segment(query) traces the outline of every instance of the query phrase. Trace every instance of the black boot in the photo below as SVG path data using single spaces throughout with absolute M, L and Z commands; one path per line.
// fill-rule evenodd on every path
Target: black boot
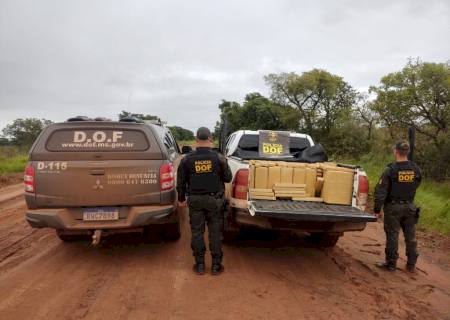
M 212 275 L 217 275 L 221 274 L 224 270 L 224 266 L 220 263 L 214 263 L 211 268 L 211 271 Z
M 205 263 L 203 262 L 196 262 L 193 267 L 193 271 L 198 275 L 203 275 L 205 272 Z
M 410 264 L 408 263 L 406 267 L 408 272 L 414 273 L 415 271 L 415 264 Z
M 379 268 L 385 269 L 390 272 L 392 272 L 396 271 L 396 265 L 393 263 L 387 262 L 386 261 L 382 262 L 376 263 L 376 266 Z

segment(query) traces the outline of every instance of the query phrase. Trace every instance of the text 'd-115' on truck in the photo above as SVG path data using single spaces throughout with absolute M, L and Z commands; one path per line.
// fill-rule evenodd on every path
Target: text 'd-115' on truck
M 243 226 L 248 225 L 268 229 L 307 231 L 316 245 L 326 247 L 334 246 L 342 234 L 347 231 L 362 231 L 368 222 L 376 221 L 376 216 L 364 212 L 368 196 L 368 182 L 366 174 L 358 167 L 314 160 L 314 152 L 320 149 L 308 134 L 240 130 L 231 134 L 222 146 L 222 151 L 225 155 L 233 173 L 233 179 L 226 189 L 226 197 L 228 201 L 228 208 L 225 213 L 224 226 L 224 237 L 231 240 Z M 262 143 L 261 138 L 263 133 L 267 143 Z

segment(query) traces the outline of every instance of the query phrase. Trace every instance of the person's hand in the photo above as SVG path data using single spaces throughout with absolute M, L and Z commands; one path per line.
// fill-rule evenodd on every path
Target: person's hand
M 375 211 L 374 209 L 374 213 L 378 220 L 381 218 L 381 211 Z
M 179 201 L 178 204 L 179 207 L 186 207 L 187 205 L 187 201 L 186 200 L 184 201 Z

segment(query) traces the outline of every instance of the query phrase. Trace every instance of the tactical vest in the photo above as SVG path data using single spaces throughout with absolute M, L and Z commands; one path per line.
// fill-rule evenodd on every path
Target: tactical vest
M 417 167 L 413 162 L 408 161 L 406 162 L 389 164 L 391 170 L 389 175 L 391 180 L 391 185 L 390 192 L 388 198 L 391 201 L 408 201 L 412 202 L 414 200 L 415 194 L 419 184 L 419 177 L 420 173 Z
M 221 181 L 219 173 L 220 168 L 218 155 L 214 152 L 210 150 L 202 150 L 201 152 L 197 151 L 192 153 L 186 157 L 186 163 L 189 173 L 189 194 L 197 194 L 216 193 L 221 190 Z

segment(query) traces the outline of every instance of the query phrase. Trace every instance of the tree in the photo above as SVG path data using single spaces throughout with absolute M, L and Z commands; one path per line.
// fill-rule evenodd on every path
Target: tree
M 265 81 L 271 88 L 272 92 L 271 97 L 278 104 L 297 108 L 300 114 L 300 129 L 310 134 L 319 133 L 324 134 L 328 134 L 342 113 L 348 112 L 356 102 L 356 91 L 340 77 L 332 74 L 324 70 L 314 69 L 311 71 L 300 74 L 292 73 L 270 74 L 265 77 Z
M 7 125 L 3 130 L 3 135 L 10 140 L 11 144 L 19 146 L 31 146 L 38 136 L 43 129 L 48 125 L 52 123 L 52 121 L 44 119 L 31 118 L 27 118 L 23 119 L 19 118 L 15 120 L 14 119 L 13 123 Z
M 155 120 L 159 122 L 161 122 L 161 120 L 158 116 L 148 115 L 150 114 L 145 115 L 141 113 L 133 113 L 125 111 L 123 111 L 118 115 L 120 120 L 126 117 L 134 117 L 141 120 Z
M 298 113 L 295 109 L 288 107 L 283 107 L 276 104 L 268 98 L 263 96 L 259 93 L 249 93 L 246 96 L 242 107 L 239 103 L 223 100 L 219 107 L 221 111 L 221 122 L 216 123 L 215 136 L 220 137 L 219 133 L 221 129 L 220 124 L 226 122 L 227 126 L 227 130 L 226 135 L 239 129 L 256 130 L 264 129 L 269 130 L 296 130 L 298 126 Z
M 399 127 L 406 128 L 410 126 L 414 127 L 419 133 L 425 136 L 438 146 L 448 133 L 450 117 L 450 63 L 429 63 L 423 62 L 419 59 L 410 59 L 406 65 L 401 71 L 388 74 L 381 79 L 381 84 L 370 88 L 371 92 L 377 95 L 376 99 L 372 107 L 373 110 L 378 113 L 384 124 L 390 127 Z
M 194 140 L 195 138 L 193 132 L 187 129 L 177 126 L 169 126 L 169 128 L 172 134 L 177 141 L 185 141 Z
M 367 140 L 371 141 L 372 137 L 373 130 L 378 120 L 377 114 L 371 107 L 372 103 L 369 99 L 368 94 L 360 94 L 358 97 L 358 102 L 355 108 L 355 119 L 359 122 L 367 127 Z
M 0 138 L 0 146 L 6 146 L 10 144 L 10 142 L 7 138 L 1 137 Z

